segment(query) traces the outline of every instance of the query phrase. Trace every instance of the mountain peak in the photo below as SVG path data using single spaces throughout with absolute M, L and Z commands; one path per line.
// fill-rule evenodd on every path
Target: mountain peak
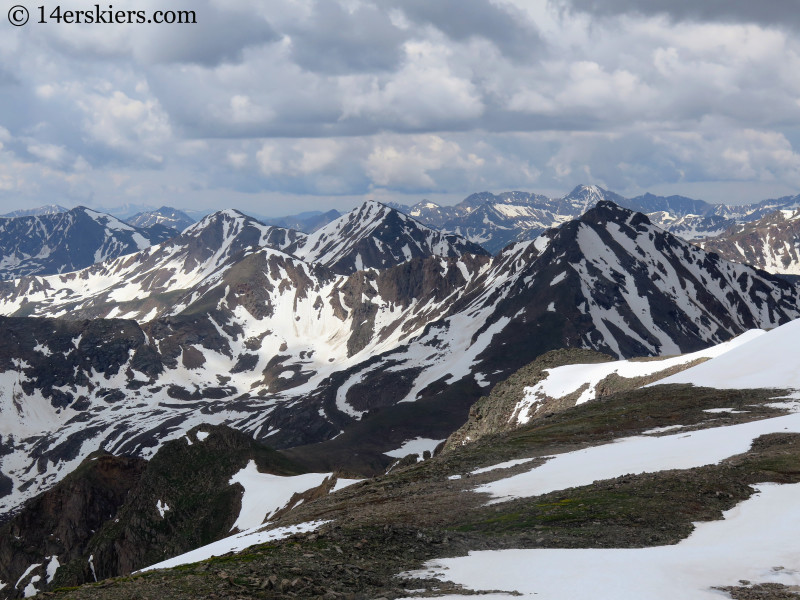
M 581 222 L 602 225 L 612 222 L 616 223 L 620 225 L 624 224 L 633 225 L 646 224 L 650 225 L 651 223 L 647 216 L 642 213 L 637 212 L 621 206 L 614 202 L 609 200 L 600 200 L 591 208 L 584 213 L 579 219 Z
M 184 230 L 194 224 L 195 220 L 190 217 L 185 213 L 172 207 L 162 206 L 156 210 L 138 213 L 132 217 L 126 219 L 126 223 L 139 227 L 148 227 L 156 225 L 160 225 L 172 228 L 179 232 Z
M 455 234 L 446 234 L 430 228 L 394 208 L 374 200 L 367 200 L 357 208 L 314 232 L 287 251 L 307 262 L 319 263 L 342 275 L 369 268 L 383 269 L 405 262 L 413 258 L 433 256 L 458 257 L 465 253 L 487 255 L 486 250 Z
M 15 218 L 33 216 L 52 215 L 54 214 L 65 213 L 70 210 L 58 204 L 51 204 L 31 209 L 21 209 L 0 215 L 0 218 Z

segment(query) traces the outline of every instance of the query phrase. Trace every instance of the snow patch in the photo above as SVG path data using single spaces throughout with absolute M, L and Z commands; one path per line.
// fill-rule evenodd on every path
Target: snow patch
M 720 356 L 765 334 L 763 330 L 751 330 L 729 341 L 697 352 L 666 359 L 642 361 L 624 360 L 593 364 L 567 365 L 546 370 L 547 377 L 533 386 L 524 387 L 523 399 L 515 406 L 510 420 L 516 420 L 520 425 L 529 422 L 539 404 L 547 398 L 558 399 L 576 393 L 581 387 L 587 386 L 576 400 L 576 405 L 595 399 L 597 385 L 604 379 L 612 374 L 628 379 L 653 375 L 661 371 L 684 365 L 703 358 L 712 358 Z M 656 383 L 669 383 L 672 378 L 665 378 Z
M 743 389 L 776 388 L 800 390 L 800 372 L 797 361 L 790 358 L 800 356 L 800 319 L 785 324 L 741 344 L 722 355 L 704 363 L 660 381 L 662 384 L 681 383 L 720 389 Z
M 47 577 L 46 581 L 48 584 L 52 582 L 59 567 L 61 566 L 57 556 L 53 555 L 46 560 L 50 560 L 49 561 L 46 568 Z
M 418 577 L 436 577 L 448 580 L 472 590 L 514 590 L 525 597 L 595 600 L 602 598 L 635 598 L 639 600 L 717 600 L 724 595 L 712 587 L 736 585 L 743 579 L 755 582 L 800 585 L 800 572 L 797 561 L 797 540 L 800 535 L 800 513 L 796 509 L 800 500 L 800 485 L 759 484 L 756 495 L 723 514 L 725 520 L 696 523 L 694 532 L 676 545 L 647 548 L 615 549 L 548 549 L 476 551 L 465 557 L 434 560 L 428 563 L 425 569 L 409 574 Z M 514 598 L 507 594 L 480 597 Z
M 143 568 L 138 572 L 144 572 L 159 569 L 165 569 L 201 561 L 212 557 L 226 554 L 230 552 L 239 552 L 251 546 L 285 538 L 298 533 L 314 532 L 328 521 L 314 521 L 291 526 L 267 530 L 261 527 L 253 528 L 159 563 Z
M 434 450 L 444 439 L 437 440 L 428 438 L 419 437 L 406 441 L 397 449 L 382 453 L 393 458 L 402 458 L 410 454 L 417 454 L 421 457 L 424 451 L 430 451 L 432 454 Z
M 526 472 L 479 486 L 473 491 L 490 494 L 494 498 L 490 504 L 517 498 L 536 496 L 567 488 L 588 485 L 598 480 L 610 479 L 627 474 L 635 474 L 673 469 L 688 469 L 717 463 L 729 457 L 746 452 L 755 438 L 767 434 L 780 432 L 800 433 L 800 412 L 788 415 L 746 423 L 657 437 L 641 436 L 623 438 L 611 443 L 553 456 L 544 464 Z
M 231 485 L 238 483 L 245 489 L 242 499 L 240 514 L 231 529 L 238 529 L 244 531 L 260 526 L 273 514 L 287 505 L 295 493 L 301 493 L 321 485 L 327 478 L 331 477 L 331 473 L 312 473 L 290 477 L 287 477 L 259 472 L 255 461 L 250 460 L 247 466 L 235 474 L 230 480 Z

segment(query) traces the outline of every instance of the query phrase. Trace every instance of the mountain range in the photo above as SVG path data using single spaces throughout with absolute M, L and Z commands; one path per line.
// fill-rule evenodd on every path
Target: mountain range
M 423 201 L 412 206 L 395 204 L 393 207 L 433 227 L 459 234 L 495 253 L 510 243 L 532 239 L 547 229 L 576 218 L 600 201 L 611 201 L 625 208 L 646 214 L 654 224 L 689 241 L 719 236 L 733 225 L 757 220 L 776 210 L 800 207 L 800 195 L 735 206 L 711 203 L 680 196 L 663 197 L 649 194 L 628 198 L 593 185 L 579 185 L 563 198 L 549 198 L 543 195 L 524 192 L 506 192 L 495 195 L 488 192 L 474 194 L 452 206 L 441 206 L 429 201 Z
M 693 380 L 719 391 L 721 376 L 693 379 L 693 370 L 749 345 L 754 330 L 775 330 L 783 348 L 800 317 L 800 287 L 788 279 L 726 258 L 724 247 L 700 247 L 662 228 L 666 214 L 695 231 L 727 222 L 726 237 L 785 227 L 774 263 L 789 269 L 795 219 L 791 197 L 735 210 L 678 197 L 626 199 L 587 185 L 558 201 L 519 193 L 473 195 L 455 208 L 418 205 L 404 212 L 371 200 L 307 233 L 261 222 L 232 209 L 216 212 L 178 232 L 148 219 L 174 221 L 179 216 L 165 208 L 134 226 L 83 208 L 45 216 L 9 218 L 10 230 L 31 218 L 31 230 L 70 232 L 83 216 L 104 228 L 101 260 L 48 274 L 35 271 L 0 283 L 0 511 L 0 596 L 9 598 L 129 573 L 210 544 L 222 553 L 275 539 L 256 531 L 265 519 L 296 536 L 322 526 L 317 521 L 358 519 L 348 548 L 336 532 L 330 550 L 362 564 L 359 549 L 384 544 L 391 552 L 376 551 L 390 574 L 356 575 L 349 593 L 370 586 L 377 594 L 397 572 L 424 565 L 399 559 L 407 549 L 421 560 L 466 550 L 505 547 L 497 531 L 521 513 L 503 509 L 500 522 L 472 495 L 464 515 L 453 515 L 452 503 L 466 494 L 466 474 L 501 463 L 560 454 L 645 430 L 681 424 L 703 428 L 783 415 L 791 407 L 774 405 L 775 394 L 686 390 Z M 263 577 L 254 585 L 268 593 L 325 597 L 336 586 L 316 571 L 305 580 Z M 649 521 L 637 505 L 625 515 L 642 520 L 649 543 L 671 543 L 705 509 L 693 508 L 669 525 Z M 750 495 L 714 470 L 707 485 L 722 491 L 710 505 L 725 510 Z M 559 504 L 556 487 L 512 496 L 523 512 Z M 530 539 L 516 531 L 505 543 L 555 545 L 584 534 L 556 528 Z M 408 503 L 417 494 L 428 511 L 423 529 L 391 529 L 415 512 Z M 774 245 L 737 242 L 732 247 L 764 257 Z M 683 488 L 669 488 L 660 510 L 685 501 Z M 295 539 L 312 556 L 329 548 L 304 537 Z M 438 445 L 437 457 L 417 465 L 412 448 L 424 448 L 428 457 Z M 237 575 L 220 577 L 236 586 L 250 586 L 234 562 Z M 613 544 L 643 539 L 632 531 L 614 536 Z M 641 493 L 646 479 L 614 483 Z M 772 388 L 793 388 L 778 369 Z M 791 453 L 793 440 L 780 438 L 776 452 Z M 419 575 L 430 592 L 438 575 Z M 743 466 L 742 482 L 761 471 Z M 67 225 L 45 228 L 49 218 L 61 218 Z M 140 232 L 167 230 L 163 241 Z M 511 496 L 487 486 L 491 499 Z M 126 234 L 136 246 L 116 249 Z M 469 536 L 490 530 L 489 543 Z M 78 242 L 64 233 L 64 252 Z M 661 381 L 669 384 L 652 391 L 647 385 Z
M 60 273 L 74 271 L 99 262 L 134 252 L 159 243 L 175 235 L 175 230 L 160 224 L 144 227 L 132 226 L 111 216 L 81 207 L 64 212 L 54 212 L 31 216 L 0 218 L 0 252 L 2 256 L 0 263 L 0 279 L 13 279 L 27 275 Z

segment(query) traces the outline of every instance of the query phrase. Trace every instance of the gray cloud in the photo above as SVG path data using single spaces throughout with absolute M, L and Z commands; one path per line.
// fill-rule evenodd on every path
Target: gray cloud
M 164 62 L 193 63 L 211 67 L 226 62 L 239 62 L 245 49 L 249 47 L 276 41 L 281 37 L 268 22 L 251 13 L 220 10 L 210 4 L 205 6 L 195 3 L 186 5 L 197 13 L 197 24 L 177 26 L 163 25 L 150 27 L 148 33 L 149 40 L 143 44 L 138 51 L 142 57 L 151 62 Z
M 647 16 L 664 15 L 676 21 L 725 22 L 750 23 L 772 26 L 800 26 L 800 14 L 797 3 L 793 0 L 763 0 L 759 1 L 743 0 L 559 0 L 553 2 L 563 8 L 572 8 L 576 10 L 602 16 L 615 16 L 623 14 L 635 14 Z
M 292 41 L 292 58 L 303 68 L 314 72 L 338 74 L 391 70 L 398 66 L 403 56 L 401 45 L 409 36 L 393 24 L 388 14 L 374 6 L 366 4 L 360 5 L 350 12 L 336 2 L 323 1 L 314 3 L 312 17 L 298 26 L 287 28 Z
M 491 41 L 507 55 L 519 60 L 532 60 L 544 47 L 538 32 L 532 23 L 519 11 L 510 5 L 493 3 L 488 0 L 405 0 L 400 3 L 388 3 L 399 7 L 415 23 L 432 25 L 456 41 L 465 41 L 474 37 L 484 38 Z

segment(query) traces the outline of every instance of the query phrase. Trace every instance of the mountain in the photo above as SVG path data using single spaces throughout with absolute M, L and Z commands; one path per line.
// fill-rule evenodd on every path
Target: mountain
M 325 212 L 319 211 L 311 211 L 285 217 L 268 219 L 260 219 L 265 223 L 269 225 L 295 230 L 306 233 L 310 233 L 331 222 L 343 215 L 337 210 L 333 209 Z
M 98 263 L 80 271 L 46 277 L 25 277 L 13 282 L 0 282 L 0 309 L 3 314 L 79 318 L 116 317 L 135 318 L 143 322 L 174 310 L 182 303 L 182 295 L 247 254 L 262 248 L 285 248 L 306 236 L 301 233 L 265 225 L 230 208 L 209 216 L 166 242 L 114 260 Z
M 775 393 L 641 387 L 716 354 L 706 349 L 752 329 L 772 329 L 800 317 L 800 289 L 784 280 L 707 252 L 653 225 L 646 216 L 601 199 L 585 214 L 530 241 L 514 243 L 495 256 L 465 252 L 466 243 L 431 230 L 385 206 L 370 202 L 310 236 L 261 224 L 231 209 L 211 215 L 163 244 L 66 275 L 25 278 L 0 285 L 0 325 L 0 512 L 9 523 L 23 523 L 0 548 L 0 557 L 21 556 L 2 576 L 12 594 L 114 574 L 212 540 L 211 554 L 276 541 L 274 559 L 309 572 L 310 583 L 274 565 L 255 583 L 237 569 L 214 582 L 319 596 L 335 589 L 386 590 L 396 574 L 446 553 L 522 543 L 568 547 L 583 542 L 602 546 L 676 543 L 695 522 L 750 496 L 727 467 L 676 481 L 672 472 L 649 494 L 652 477 L 630 477 L 622 458 L 590 462 L 615 466 L 601 478 L 570 468 L 570 486 L 586 486 L 596 479 L 620 478 L 598 489 L 636 499 L 608 518 L 612 528 L 601 532 L 591 524 L 600 517 L 589 508 L 580 529 L 557 525 L 503 538 L 516 519 L 574 524 L 561 500 L 580 497 L 573 509 L 597 506 L 594 487 L 565 494 L 563 486 L 509 499 L 508 488 L 486 488 L 493 501 L 519 503 L 485 509 L 485 495 L 460 502 L 468 486 L 492 482 L 479 469 L 559 454 L 677 424 L 700 427 L 753 421 L 767 433 L 781 432 L 765 421 L 785 410 L 769 404 Z M 220 424 L 279 450 L 296 470 L 327 474 L 336 469 L 380 477 L 327 497 L 330 486 L 295 500 L 269 524 L 290 535 L 317 529 L 329 517 L 354 529 L 326 530 L 334 541 L 294 540 L 308 551 L 298 555 L 274 528 L 266 535 L 244 508 L 268 503 L 246 501 L 249 483 L 261 480 L 264 490 L 289 488 L 239 461 L 227 462 L 224 453 L 239 446 L 233 432 L 214 446 L 213 457 L 194 453 L 208 431 Z M 469 432 L 430 465 L 399 457 L 416 442 L 431 448 L 463 425 L 474 402 L 494 389 L 507 391 L 508 416 L 476 412 L 495 424 L 515 415 L 517 426 L 472 440 Z M 74 493 L 94 495 L 96 478 L 81 482 L 79 475 L 107 455 L 151 461 L 136 464 L 101 503 L 76 503 L 86 522 L 49 509 Z M 336 582 L 309 565 L 360 557 L 383 561 L 385 572 L 336 571 Z M 575 360 L 602 371 L 576 375 L 556 393 L 553 370 Z M 682 435 L 673 440 L 694 469 L 711 464 Z M 680 354 L 699 351 L 695 356 L 608 366 L 608 359 Z M 754 448 L 765 461 L 791 447 L 785 436 Z M 79 532 L 73 554 L 44 531 Z M 745 482 L 766 469 L 749 463 L 738 471 Z M 253 528 L 229 538 L 226 527 L 247 522 Z M 589 190 L 569 200 L 576 206 L 594 201 Z M 790 463 L 773 478 L 796 476 L 796 462 Z M 513 373 L 533 380 L 498 386 Z M 229 465 L 210 476 L 212 457 Z M 635 445 L 626 455 L 634 459 L 650 456 Z M 663 516 L 677 505 L 687 509 L 669 521 Z M 230 489 L 232 480 L 243 481 L 244 496 Z M 192 523 L 210 535 L 192 538 Z M 102 459 L 113 474 L 121 467 L 111 459 Z M 708 496 L 711 508 L 688 499 Z M 538 385 L 526 407 L 516 406 Z M 103 513 L 101 528 L 87 517 Z M 480 538 L 480 531 L 500 532 L 497 537 Z
M 563 198 L 549 198 L 543 195 L 516 191 L 494 194 L 487 192 L 473 194 L 454 206 L 441 207 L 431 202 L 423 201 L 411 207 L 399 208 L 408 214 L 426 224 L 441 230 L 461 235 L 495 254 L 511 243 L 533 239 L 551 227 L 555 227 L 578 217 L 601 201 L 611 201 L 630 209 L 647 213 L 663 210 L 664 216 L 659 224 L 666 225 L 669 219 L 687 218 L 689 211 L 703 206 L 712 207 L 703 202 L 679 197 L 664 198 L 648 195 L 629 200 L 617 194 L 593 185 L 579 185 Z M 698 227 L 707 227 L 704 223 Z M 687 231 L 684 224 L 682 231 Z
M 798 580 L 793 563 L 800 527 L 795 513 L 800 494 L 800 416 L 796 412 L 797 372 L 775 367 L 798 352 L 797 320 L 768 332 L 750 332 L 743 341 L 710 351 L 711 360 L 680 372 L 681 382 L 662 378 L 653 385 L 624 387 L 476 439 L 451 440 L 425 461 L 412 453 L 374 477 L 344 486 L 331 483 L 275 501 L 276 489 L 301 491 L 297 478 L 274 476 L 275 454 L 268 454 L 256 465 L 256 445 L 224 428 L 200 427 L 164 446 L 143 470 L 121 507 L 97 494 L 96 505 L 108 507 L 107 519 L 80 555 L 66 564 L 54 553 L 61 537 L 3 537 L 0 545 L 28 544 L 12 572 L 4 571 L 5 593 L 15 596 L 88 582 L 81 588 L 63 587 L 56 593 L 67 600 L 154 597 L 183 599 L 207 597 L 413 597 L 454 598 L 470 592 L 494 597 L 611 598 L 790 598 Z M 579 352 L 560 365 L 524 374 L 504 392 L 522 401 L 526 385 L 576 390 L 597 379 L 596 368 L 626 380 L 632 369 L 653 371 L 646 361 L 582 362 L 588 354 Z M 221 512 L 217 527 L 246 520 L 253 526 L 241 532 L 231 531 L 207 545 L 175 555 L 190 536 L 203 534 L 211 506 Z M 131 576 L 108 559 L 116 540 L 130 544 L 138 560 L 160 553 L 164 557 Z M 774 389 L 761 389 L 762 381 L 739 379 L 752 389 L 729 389 L 728 373 L 747 371 L 755 362 Z M 17 518 L 38 518 L 59 534 L 69 530 L 44 511 L 29 511 Z M 82 488 L 70 477 L 59 494 Z M 182 526 L 197 514 L 197 531 Z M 118 531 L 132 532 L 136 538 L 114 537 Z M 112 573 L 125 576 L 93 582 Z M 130 557 L 124 545 L 117 557 Z M 690 357 L 676 357 L 675 362 L 685 364 Z
M 0 216 L 2 218 L 14 218 L 32 216 L 37 216 L 50 215 L 68 212 L 69 209 L 59 205 L 52 204 L 30 209 L 22 209 L 14 211 L 1 215 Z
M 700 350 L 753 328 L 770 328 L 800 316 L 797 287 L 761 271 L 725 261 L 651 225 L 645 216 L 602 201 L 582 217 L 529 242 L 517 243 L 498 255 L 421 256 L 387 268 L 336 274 L 323 264 L 310 264 L 266 244 L 295 246 L 300 234 L 268 227 L 231 210 L 212 215 L 162 245 L 67 275 L 24 279 L 0 285 L 2 313 L 21 316 L 0 318 L 5 335 L 0 341 L 0 406 L 5 488 L 0 504 L 5 513 L 67 474 L 94 450 L 148 457 L 163 443 L 200 423 L 227 424 L 273 446 L 317 470 L 328 471 L 338 464 L 369 474 L 387 465 L 381 453 L 416 436 L 442 440 L 463 422 L 472 403 L 495 384 L 546 351 L 566 347 L 593 349 L 617 357 L 666 355 Z M 406 233 L 392 233 L 406 248 L 421 230 L 414 221 L 375 203 L 343 217 L 335 257 L 365 255 L 366 230 L 382 235 L 386 224 L 409 227 Z M 419 245 L 432 253 L 439 245 Z
M 461 235 L 495 254 L 510 243 L 533 239 L 547 229 L 578 217 L 600 201 L 607 200 L 634 211 L 646 214 L 654 224 L 689 241 L 698 241 L 717 236 L 736 224 L 754 221 L 775 210 L 800 207 L 800 196 L 766 200 L 752 204 L 732 206 L 716 204 L 681 196 L 659 196 L 648 193 L 631 199 L 593 185 L 579 185 L 564 197 L 554 198 L 523 192 L 504 192 L 496 195 L 488 192 L 473 194 L 454 206 L 441 207 L 431 202 L 423 201 L 413 206 L 393 206 L 399 210 L 432 227 Z
M 427 227 L 396 210 L 375 201 L 368 201 L 358 208 L 328 224 L 286 248 L 287 252 L 307 262 L 324 265 L 340 275 L 370 268 L 381 269 L 396 265 L 414 258 L 431 256 L 456 257 L 466 254 L 483 255 L 487 254 L 483 248 L 456 235 L 443 233 Z
M 770 272 L 794 275 L 800 275 L 800 209 L 783 209 L 768 214 L 759 220 L 748 223 L 734 225 L 718 236 L 699 244 L 708 251 L 717 253 L 728 260 L 745 263 Z
M 684 216 L 691 215 L 706 216 L 714 212 L 717 206 L 704 201 L 677 195 L 665 197 L 656 195 L 649 193 L 631 198 L 625 201 L 625 205 L 632 210 L 648 214 L 658 212 L 666 212 L 671 214 Z
M 67 212 L 37 216 L 0 219 L 0 279 L 13 279 L 28 275 L 44 275 L 74 271 L 102 261 L 132 253 L 168 239 L 175 234 L 175 230 L 159 225 L 146 228 L 133 227 L 113 217 L 82 207 L 78 207 Z
M 155 225 L 161 225 L 175 230 L 179 232 L 194 224 L 195 220 L 190 217 L 185 213 L 176 209 L 169 207 L 163 206 L 156 210 L 138 213 L 130 218 L 124 219 L 128 224 L 136 227 L 145 228 L 151 227 Z

